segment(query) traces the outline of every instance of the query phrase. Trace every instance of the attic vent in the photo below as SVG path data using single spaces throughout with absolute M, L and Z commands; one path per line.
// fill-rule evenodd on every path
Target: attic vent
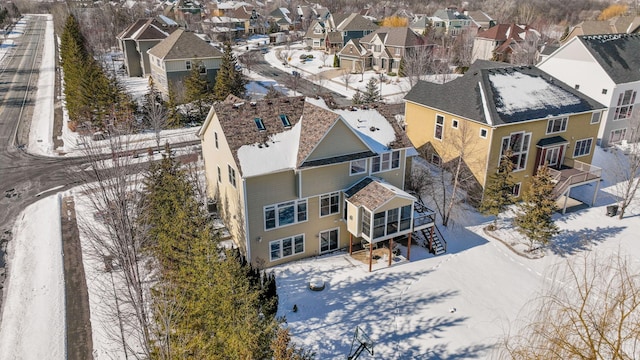
M 238 108 L 244 105 L 244 102 L 240 102 L 238 103 L 234 103 L 233 106 L 234 108 Z
M 265 131 L 266 129 L 265 125 L 264 124 L 262 119 L 257 117 L 253 119 L 259 131 Z

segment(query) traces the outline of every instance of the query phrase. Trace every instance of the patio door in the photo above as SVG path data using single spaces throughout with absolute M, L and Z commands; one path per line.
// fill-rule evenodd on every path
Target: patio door
M 557 167 L 560 163 L 560 156 L 561 154 L 560 147 L 552 147 L 554 148 L 549 148 L 546 150 L 545 159 L 545 164 L 550 167 Z
M 339 231 L 336 227 L 336 229 L 328 230 L 329 231 L 320 232 L 320 253 L 324 253 L 338 249 L 339 241 L 338 242 L 339 236 Z

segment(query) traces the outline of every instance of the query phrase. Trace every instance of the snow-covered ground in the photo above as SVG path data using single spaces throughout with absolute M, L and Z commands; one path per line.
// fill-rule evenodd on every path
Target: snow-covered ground
M 384 102 L 393 103 L 400 103 L 410 88 L 408 79 L 395 76 L 382 75 L 382 86 L 380 86 L 380 75 L 371 70 L 367 71 L 363 74 L 350 74 L 348 84 L 345 85 L 345 78 L 344 71 L 333 67 L 334 54 L 327 55 L 317 50 L 305 50 L 306 45 L 299 43 L 288 46 L 282 45 L 269 48 L 268 52 L 264 55 L 265 59 L 272 66 L 289 73 L 296 71 L 300 73 L 302 77 L 317 84 L 322 87 L 329 89 L 351 99 L 357 90 L 364 91 L 367 83 L 372 78 L 378 80 Z M 459 76 L 455 74 L 447 74 L 435 76 L 425 76 L 424 80 L 435 82 L 449 81 Z M 303 55 L 312 55 L 314 58 L 303 61 L 299 58 Z M 282 61 L 283 54 L 288 55 L 286 64 Z
M 83 136 L 71 131 L 67 125 L 69 119 L 66 111 L 63 112 L 63 122 L 61 139 L 64 145 L 60 148 L 54 148 L 53 138 L 53 122 L 55 65 L 55 56 L 53 24 L 52 16 L 48 16 L 45 33 L 43 56 L 39 74 L 35 107 L 30 129 L 27 151 L 34 154 L 48 156 L 81 156 L 86 154 L 86 145 L 104 152 L 110 152 L 109 141 L 102 140 L 93 141 L 89 136 Z M 161 131 L 161 143 L 178 143 L 198 140 L 196 132 L 200 129 L 195 127 Z M 131 78 L 123 76 L 119 78 L 125 88 L 135 99 L 145 93 L 148 85 L 148 80 L 144 78 Z M 155 133 L 151 132 L 145 132 L 128 137 L 128 142 L 133 148 L 144 149 L 156 146 Z
M 359 325 L 375 342 L 375 358 L 389 359 L 486 358 L 493 344 L 514 326 L 515 319 L 526 311 L 532 297 L 551 281 L 553 268 L 585 251 L 615 252 L 619 250 L 632 258 L 634 266 L 640 266 L 640 249 L 635 242 L 640 231 L 640 193 L 623 220 L 605 216 L 605 206 L 613 202 L 611 181 L 606 168 L 614 163 L 609 152 L 597 148 L 593 164 L 603 167 L 605 176 L 595 207 L 562 216 L 555 215 L 562 232 L 554 241 L 563 246 L 550 249 L 542 259 L 531 260 L 515 254 L 500 242 L 485 235 L 481 229 L 492 220 L 471 212 L 457 220 L 455 229 L 442 231 L 448 243 L 448 253 L 434 257 L 418 246 L 412 248 L 410 262 L 398 261 L 389 269 L 384 262 L 378 263 L 370 274 L 365 265 L 341 252 L 275 267 L 280 302 L 279 315 L 285 315 L 295 341 L 317 352 L 317 359 L 344 358 L 349 351 L 354 328 Z M 59 194 L 44 199 L 24 209 L 13 229 L 13 239 L 9 248 L 11 269 L 9 273 L 0 336 L 0 359 L 64 359 L 64 291 L 60 233 Z M 96 264 L 85 260 L 91 306 L 94 347 L 96 356 L 119 358 L 108 335 L 116 325 L 100 317 L 105 305 L 104 273 L 95 270 Z M 76 195 L 77 210 L 92 218 L 80 190 L 74 189 L 67 193 Z M 308 282 L 316 277 L 325 280 L 326 288 L 318 293 L 308 290 Z M 39 119 L 47 117 L 46 108 L 42 107 Z M 590 196 L 591 189 L 584 189 L 584 196 Z M 299 311 L 292 311 L 294 304 Z
M 411 261 L 396 262 L 389 268 L 384 260 L 369 274 L 368 267 L 344 252 L 281 265 L 275 268 L 280 305 L 278 315 L 285 316 L 294 340 L 317 353 L 319 359 L 347 357 L 355 329 L 358 325 L 375 341 L 375 358 L 392 359 L 486 358 L 495 344 L 517 326 L 517 319 L 528 312 L 531 301 L 553 279 L 554 271 L 563 267 L 566 261 L 586 251 L 614 253 L 619 250 L 633 260 L 633 265 L 640 269 L 640 250 L 637 245 L 637 235 L 640 230 L 640 195 L 623 220 L 607 217 L 605 207 L 613 202 L 611 183 L 604 180 L 595 207 L 562 216 L 555 215 L 556 222 L 562 231 L 555 239 L 556 246 L 547 250 L 543 258 L 532 260 L 514 253 L 501 242 L 484 234 L 483 229 L 491 220 L 473 212 L 457 219 L 454 230 L 441 229 L 448 244 L 448 253 L 438 256 L 429 255 L 425 249 L 414 245 L 411 250 Z M 605 168 L 613 163 L 610 153 L 597 149 L 594 164 Z M 326 283 L 326 289 L 318 293 L 308 289 L 309 280 L 321 277 Z M 594 189 L 589 185 L 574 194 L 590 199 Z M 511 227 L 501 232 L 510 236 L 519 236 Z M 406 257 L 406 247 L 401 250 Z M 299 311 L 292 311 L 294 304 Z

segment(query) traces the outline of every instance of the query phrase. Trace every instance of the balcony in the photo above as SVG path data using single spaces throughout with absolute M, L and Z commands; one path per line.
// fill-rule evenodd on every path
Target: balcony
M 573 187 L 599 180 L 602 174 L 602 169 L 598 167 L 573 159 L 565 159 L 561 167 L 558 169 L 549 168 L 549 172 L 556 184 L 553 194 L 557 198 L 567 194 L 565 193 Z

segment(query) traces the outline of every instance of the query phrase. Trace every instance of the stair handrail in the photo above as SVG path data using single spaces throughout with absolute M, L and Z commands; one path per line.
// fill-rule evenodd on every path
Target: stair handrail
M 447 243 L 445 239 L 442 235 L 440 231 L 436 225 L 434 223 L 433 227 L 434 227 L 436 232 L 437 232 L 438 239 L 442 240 L 443 245 L 445 253 L 447 252 Z

